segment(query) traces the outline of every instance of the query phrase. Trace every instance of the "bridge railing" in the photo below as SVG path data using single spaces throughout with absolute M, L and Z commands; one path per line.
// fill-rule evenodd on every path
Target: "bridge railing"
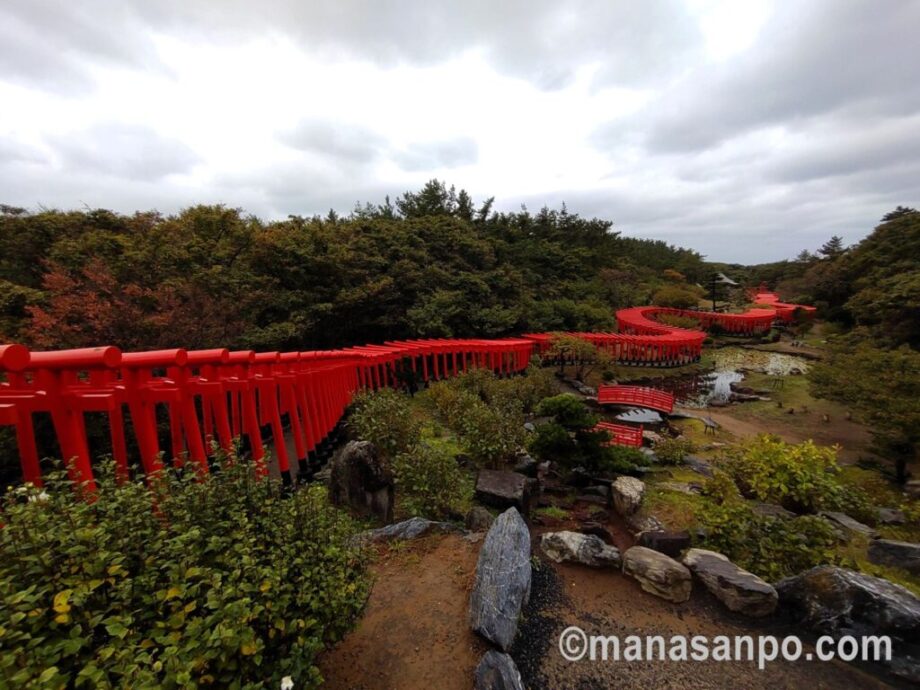
M 641 447 L 643 440 L 643 425 L 631 426 L 602 421 L 593 428 L 598 431 L 605 431 L 610 437 L 610 441 L 605 445 L 617 445 L 631 447 Z
M 669 414 L 673 411 L 675 399 L 671 393 L 649 387 L 622 385 L 603 385 L 597 388 L 597 399 L 599 404 L 608 404 L 631 405 L 657 410 Z

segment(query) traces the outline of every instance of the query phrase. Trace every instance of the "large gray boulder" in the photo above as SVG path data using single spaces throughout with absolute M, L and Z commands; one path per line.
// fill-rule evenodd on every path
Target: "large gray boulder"
M 690 571 L 682 564 L 661 553 L 642 546 L 634 546 L 626 551 L 623 556 L 623 572 L 637 580 L 644 591 L 676 603 L 682 603 L 689 599 L 692 586 Z
M 721 553 L 692 547 L 684 556 L 682 561 L 703 583 L 710 592 L 731 610 L 751 617 L 762 617 L 773 613 L 778 603 L 778 596 L 774 587 L 755 575 L 737 566 Z
M 901 568 L 911 573 L 920 575 L 920 544 L 900 541 L 881 539 L 877 539 L 870 542 L 868 549 L 868 559 L 873 563 Z
M 516 633 L 521 609 L 529 598 L 532 574 L 530 534 L 526 524 L 518 511 L 513 506 L 496 518 L 485 539 L 479 555 L 475 580 L 470 599 L 469 619 L 473 630 L 505 651 L 511 647 Z
M 598 536 L 569 531 L 542 534 L 541 549 L 547 557 L 558 563 L 566 561 L 578 563 L 594 567 L 607 567 L 618 568 L 622 565 L 619 551 L 616 547 L 605 544 Z
M 527 477 L 522 474 L 515 472 L 496 470 L 481 470 L 478 475 L 475 490 L 475 499 L 481 503 L 496 508 L 503 509 L 514 507 L 523 514 L 529 515 L 531 508 L 537 502 L 539 487 L 537 480 Z
M 920 662 L 918 644 L 920 637 L 920 599 L 904 587 L 880 578 L 825 564 L 779 582 L 775 585 L 780 598 L 780 606 L 799 622 L 815 632 L 837 638 L 849 635 L 854 637 L 888 635 L 892 640 L 892 660 L 886 664 L 892 672 L 914 683 L 920 683 Z
M 641 505 L 645 490 L 645 484 L 640 480 L 634 477 L 620 476 L 610 485 L 610 493 L 614 507 L 619 514 L 624 517 L 628 517 L 636 513 Z
M 475 671 L 475 679 L 474 690 L 524 690 L 520 674 L 512 658 L 507 654 L 498 652 L 494 650 L 490 650 L 485 653 Z
M 820 634 L 886 634 L 914 641 L 920 634 L 920 599 L 905 588 L 884 579 L 829 565 L 818 566 L 798 575 L 779 581 L 776 585 L 781 607 L 789 610 L 796 619 Z
M 394 505 L 395 489 L 394 475 L 373 444 L 367 441 L 350 441 L 336 454 L 331 463 L 330 474 L 330 498 L 335 505 L 347 505 L 362 513 L 371 515 L 385 523 L 392 522 Z

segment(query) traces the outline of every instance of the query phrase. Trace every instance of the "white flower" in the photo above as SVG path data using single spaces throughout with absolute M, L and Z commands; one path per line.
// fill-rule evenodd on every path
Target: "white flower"
M 31 502 L 42 502 L 47 501 L 50 497 L 46 491 L 43 490 L 38 493 L 33 493 L 27 498 Z
M 294 684 L 291 676 L 284 676 L 281 681 L 281 690 L 293 690 Z

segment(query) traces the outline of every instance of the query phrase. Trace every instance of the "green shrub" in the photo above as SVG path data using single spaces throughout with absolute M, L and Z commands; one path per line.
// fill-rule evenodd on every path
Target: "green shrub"
M 581 400 L 571 394 L 562 394 L 543 400 L 537 409 L 538 415 L 552 417 L 553 421 L 537 426 L 536 433 L 531 436 L 529 450 L 540 459 L 553 461 L 569 469 L 580 466 L 592 472 L 609 473 L 622 473 L 631 471 L 644 462 L 644 456 L 637 449 L 618 446 L 608 446 L 609 436 L 607 432 L 594 429 L 599 417 L 589 412 Z
M 545 423 L 537 426 L 534 434 L 529 438 L 528 450 L 539 459 L 553 461 L 565 466 L 573 466 L 578 450 L 573 437 L 564 427 L 556 423 Z
M 870 502 L 861 491 L 844 485 L 840 480 L 836 457 L 836 448 L 816 446 L 811 440 L 796 445 L 787 444 L 776 437 L 762 435 L 730 458 L 725 467 L 743 493 L 761 501 L 779 504 L 795 512 L 813 513 L 822 510 L 844 510 L 857 519 L 873 519 Z
M 387 458 L 394 458 L 398 454 L 408 452 L 418 444 L 421 436 L 421 423 L 413 413 L 409 396 L 391 389 L 382 389 L 374 392 L 366 392 L 359 395 L 355 399 L 349 423 L 359 437 L 373 443 Z
M 427 396 L 432 403 L 440 420 L 456 434 L 464 449 L 478 462 L 492 465 L 496 465 L 512 457 L 525 441 L 523 402 L 508 388 L 492 384 L 503 384 L 508 382 L 495 380 L 491 372 L 479 373 L 470 372 L 451 381 L 441 382 L 430 387 Z
M 662 464 L 671 465 L 677 465 L 683 463 L 686 456 L 694 451 L 694 444 L 689 439 L 677 438 L 664 438 L 660 441 L 655 443 L 654 450 L 656 456 Z
M 472 486 L 469 477 L 458 465 L 454 455 L 443 446 L 423 441 L 413 449 L 396 457 L 393 464 L 401 509 L 410 515 L 439 519 L 464 513 L 472 495 Z
M 536 361 L 532 361 L 524 376 L 500 382 L 509 389 L 510 393 L 519 399 L 525 412 L 533 412 L 543 399 L 554 394 L 557 390 L 555 378 L 552 371 L 541 366 L 539 360 L 535 357 Z
M 476 461 L 494 466 L 512 457 L 525 441 L 524 418 L 523 411 L 520 401 L 511 398 L 494 400 L 490 406 L 478 400 L 462 410 L 451 426 L 457 433 L 463 445 Z
M 654 304 L 658 306 L 685 309 L 696 308 L 700 299 L 700 295 L 695 292 L 685 288 L 670 285 L 663 287 L 656 291 L 652 299 Z
M 591 414 L 583 402 L 577 397 L 571 394 L 560 394 L 543 400 L 536 409 L 539 416 L 553 417 L 558 424 L 570 430 L 589 428 L 597 424 L 599 418 L 595 415 Z
M 349 544 L 355 527 L 349 517 L 330 507 L 323 488 L 304 489 L 286 498 L 277 482 L 254 480 L 251 465 L 238 461 L 202 479 L 165 470 L 152 489 L 136 481 L 117 486 L 111 464 L 98 468 L 99 496 L 92 502 L 78 500 L 62 473 L 49 474 L 45 491 L 22 503 L 12 492 L 3 497 L 0 547 L 0 686 L 22 688 L 192 688 L 200 686 L 277 689 L 283 677 L 290 676 L 296 687 L 317 687 L 322 681 L 313 659 L 325 645 L 338 639 L 354 624 L 369 590 L 362 554 Z
M 702 494 L 712 499 L 718 504 L 728 503 L 741 500 L 741 496 L 737 486 L 732 478 L 725 472 L 719 469 L 713 469 L 713 475 L 703 484 Z
M 720 505 L 711 505 L 697 512 L 706 535 L 702 545 L 723 554 L 739 566 L 771 582 L 801 572 L 816 565 L 835 562 L 837 538 L 833 528 L 826 520 L 812 516 L 787 519 L 756 514 L 743 500 L 729 500 Z
M 668 325 L 691 330 L 701 330 L 700 321 L 694 318 L 677 314 L 662 313 L 655 316 L 655 320 Z M 696 306 L 696 301 L 694 301 L 692 306 Z
M 621 474 L 633 472 L 638 467 L 646 464 L 647 460 L 645 456 L 637 449 L 632 447 L 614 445 L 605 447 L 601 456 L 599 464 L 601 470 L 607 473 Z

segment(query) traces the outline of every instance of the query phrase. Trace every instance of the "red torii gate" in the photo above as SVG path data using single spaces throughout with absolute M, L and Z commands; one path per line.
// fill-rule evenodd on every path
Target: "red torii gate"
M 357 390 L 404 384 L 408 375 L 419 381 L 435 381 L 480 366 L 504 376 L 524 372 L 532 355 L 547 352 L 554 334 L 543 333 L 503 339 L 420 339 L 323 351 L 270 352 L 170 349 L 126 354 L 112 346 L 36 353 L 16 344 L 0 345 L 0 425 L 15 427 L 24 480 L 40 484 L 41 472 L 33 424 L 34 413 L 48 413 L 72 478 L 95 490 L 85 422 L 86 412 L 104 413 L 108 419 L 112 452 L 120 477 L 129 474 L 124 409 L 128 410 L 144 473 L 153 474 L 163 467 L 157 424 L 157 406 L 166 407 L 173 463 L 191 462 L 198 472 L 208 472 L 208 458 L 217 450 L 230 452 L 234 439 L 246 437 L 259 474 L 266 474 L 262 430 L 270 428 L 283 481 L 291 482 L 291 459 L 284 439 L 291 437 L 300 474 L 308 476 Z M 774 306 L 741 314 L 719 314 L 651 307 L 618 310 L 619 333 L 573 333 L 626 364 L 676 366 L 699 360 L 705 332 L 664 325 L 652 318 L 663 313 L 694 317 L 706 325 L 717 324 L 731 333 L 758 333 L 801 306 L 782 303 L 771 292 L 757 295 Z

